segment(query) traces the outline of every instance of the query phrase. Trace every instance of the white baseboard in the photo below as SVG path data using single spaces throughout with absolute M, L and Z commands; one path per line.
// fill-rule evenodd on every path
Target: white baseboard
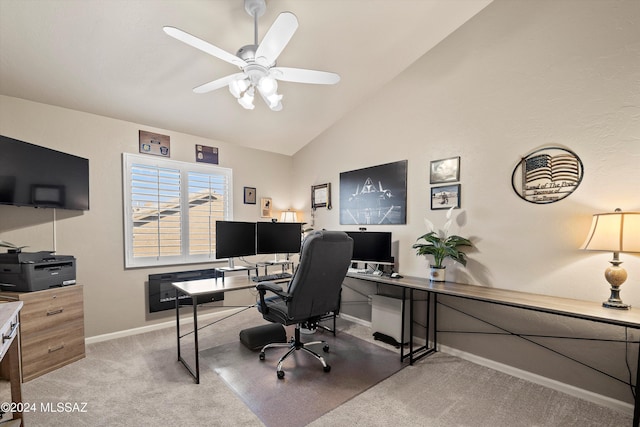
M 370 321 L 366 321 L 362 319 L 346 314 L 340 312 L 339 317 L 351 322 L 354 323 L 367 327 L 371 328 L 371 323 Z
M 89 344 L 96 343 L 110 340 L 144 333 L 164 329 L 170 327 L 175 327 L 175 317 L 170 320 L 155 324 L 99 335 L 86 338 L 84 343 Z M 232 308 L 227 310 L 217 311 L 214 313 L 203 314 L 198 316 L 199 321 L 202 320 L 207 320 L 217 316 L 230 314 L 234 310 L 239 310 L 236 308 Z M 371 323 L 355 317 L 341 313 L 339 316 L 344 319 L 367 327 L 371 327 Z M 193 318 L 191 314 L 181 317 L 181 322 L 188 323 L 193 322 Z
M 172 319 L 165 322 L 130 329 L 121 331 L 94 336 L 85 339 L 85 344 L 89 344 L 101 342 L 119 338 L 136 335 L 144 333 L 163 329 L 171 327 L 175 327 L 176 323 L 175 316 Z M 232 308 L 205 314 L 199 315 L 198 316 L 199 323 L 202 319 L 205 321 L 218 316 L 232 314 L 230 313 L 238 308 Z M 193 323 L 193 318 L 192 314 L 181 316 L 181 324 Z
M 605 396 L 567 384 L 548 378 L 485 358 L 447 346 L 438 345 L 438 351 L 455 356 L 473 363 L 493 369 L 500 372 L 544 386 L 578 398 L 627 414 L 633 415 L 633 405 Z

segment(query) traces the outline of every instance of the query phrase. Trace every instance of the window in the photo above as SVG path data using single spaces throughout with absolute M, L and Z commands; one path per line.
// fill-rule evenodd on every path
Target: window
M 215 221 L 232 219 L 232 170 L 216 166 L 186 163 L 144 155 L 125 154 L 123 158 L 125 244 L 125 267 L 135 267 L 215 261 Z

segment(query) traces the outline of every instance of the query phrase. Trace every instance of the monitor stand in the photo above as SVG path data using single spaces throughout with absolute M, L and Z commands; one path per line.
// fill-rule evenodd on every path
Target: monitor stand
M 286 254 L 286 255 L 285 259 L 279 260 L 278 258 L 278 254 L 274 254 L 274 259 L 271 261 L 267 261 L 265 262 L 271 265 L 289 264 L 290 262 L 289 258 L 289 254 Z
M 218 268 L 221 270 L 228 271 L 236 271 L 245 270 L 249 269 L 245 266 L 235 266 L 234 264 L 234 260 L 231 256 L 229 259 L 228 257 L 228 266 L 226 267 L 222 267 Z

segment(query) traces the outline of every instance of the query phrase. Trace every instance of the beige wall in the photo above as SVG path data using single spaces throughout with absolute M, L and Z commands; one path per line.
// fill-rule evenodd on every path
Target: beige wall
M 198 264 L 124 270 L 122 187 L 122 152 L 138 153 L 138 131 L 142 129 L 168 135 L 171 141 L 171 160 L 195 162 L 195 144 L 219 147 L 220 166 L 233 168 L 233 206 L 235 219 L 253 221 L 260 220 L 259 204 L 246 206 L 243 202 L 243 186 L 257 187 L 257 197 L 272 197 L 275 213 L 290 207 L 291 157 L 241 147 L 226 143 L 89 114 L 8 97 L 0 96 L 0 134 L 87 158 L 90 163 L 90 210 L 83 212 L 56 210 L 54 223 L 54 210 L 0 205 L 0 239 L 20 245 L 29 245 L 28 251 L 50 250 L 56 249 L 58 254 L 73 255 L 77 258 L 77 280 L 85 286 L 85 324 L 88 337 L 134 328 L 172 319 L 172 312 L 146 315 L 146 282 L 148 274 L 209 268 L 212 264 Z M 239 295 L 228 295 L 226 300 L 252 302 L 254 297 L 246 292 Z
M 428 167 L 431 160 L 461 156 L 462 205 L 453 232 L 470 237 L 475 244 L 467 268 L 448 264 L 448 276 L 458 282 L 602 302 L 610 295 L 603 273 L 612 254 L 580 251 L 594 212 L 640 209 L 640 1 L 561 1 L 497 0 L 338 123 L 294 156 L 294 202 L 304 200 L 307 212 L 309 185 L 332 182 L 334 210 L 318 209 L 316 228 L 357 229 L 339 224 L 339 172 L 408 159 L 408 216 L 406 225 L 367 227 L 371 230 L 391 231 L 400 248 L 399 270 L 402 275 L 427 276 L 427 259 L 415 256 L 411 246 L 425 231 L 424 217 L 443 227 L 446 211 L 430 211 Z M 485 336 L 441 334 L 441 343 L 627 401 L 631 400 L 628 387 L 548 355 L 535 346 L 518 344 L 519 339 L 509 338 L 508 348 Z M 572 150 L 584 161 L 584 179 L 577 191 L 562 201 L 542 206 L 523 201 L 511 190 L 511 173 L 521 157 L 543 146 L 561 146 Z M 630 277 L 622 290 L 623 300 L 640 308 L 640 254 L 621 254 Z M 480 311 L 517 331 L 535 323 L 541 315 L 486 307 Z M 592 354 L 612 354 L 612 363 L 596 356 L 599 366 L 625 379 L 624 347 L 608 345 Z M 469 324 L 469 319 L 443 307 L 440 311 L 442 328 L 487 329 L 484 325 Z M 561 333 L 590 335 L 594 325 L 582 325 L 580 331 L 566 327 Z M 562 348 L 584 348 L 584 344 L 563 343 Z M 618 328 L 615 336 L 624 340 L 624 331 Z M 542 324 L 567 323 L 557 319 Z
M 599 301 L 608 294 L 602 275 L 611 254 L 578 251 L 588 232 L 592 213 L 620 209 L 640 210 L 640 34 L 640 2 L 580 1 L 538 2 L 496 1 L 370 99 L 294 156 L 294 203 L 303 201 L 309 214 L 309 185 L 332 182 L 334 210 L 318 209 L 317 227 L 356 229 L 339 224 L 339 172 L 408 159 L 408 225 L 370 226 L 370 230 L 389 230 L 400 243 L 400 269 L 403 274 L 425 276 L 428 261 L 415 255 L 410 245 L 425 232 L 424 217 L 442 227 L 446 211 L 429 210 L 429 161 L 460 155 L 461 161 L 462 210 L 453 212 L 459 221 L 453 231 L 472 238 L 476 245 L 467 268 L 450 265 L 451 278 L 462 282 Z M 560 202 L 541 206 L 522 201 L 511 188 L 511 173 L 521 157 L 542 146 L 561 146 L 572 150 L 584 161 L 584 180 L 575 193 Z M 640 255 L 623 254 L 624 262 L 631 276 L 623 294 L 630 303 L 640 305 L 640 270 Z

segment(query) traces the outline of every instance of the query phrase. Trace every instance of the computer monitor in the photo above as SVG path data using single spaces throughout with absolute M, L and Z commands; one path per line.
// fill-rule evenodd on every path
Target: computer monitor
M 394 260 L 392 256 L 392 232 L 376 232 L 354 231 L 345 232 L 354 240 L 352 262 L 368 262 L 382 264 L 392 264 Z
M 274 254 L 277 262 L 277 254 L 283 254 L 298 253 L 301 247 L 302 223 L 268 222 L 258 222 L 256 229 L 256 250 L 257 254 Z
M 229 262 L 229 269 L 236 269 L 234 266 L 233 258 L 256 254 L 256 223 L 251 222 L 231 221 L 216 221 L 216 258 L 221 259 L 228 258 Z

